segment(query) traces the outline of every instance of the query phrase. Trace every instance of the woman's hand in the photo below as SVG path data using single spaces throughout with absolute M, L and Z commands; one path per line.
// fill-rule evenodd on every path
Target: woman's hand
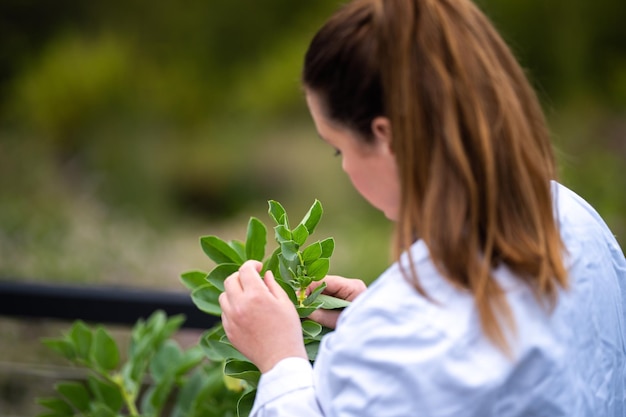
M 264 373 L 268 371 L 281 360 L 288 357 L 297 357 L 308 358 L 304 346 L 300 319 L 294 306 L 284 291 L 276 282 L 272 273 L 267 271 L 263 281 L 258 273 L 262 270 L 262 263 L 257 261 L 246 261 L 239 270 L 224 281 L 225 291 L 219 296 L 219 302 L 222 309 L 222 323 L 227 336 L 232 344 Z
M 367 289 L 363 281 L 356 279 L 346 278 L 334 275 L 328 275 L 322 280 L 311 284 L 307 289 L 308 293 L 312 291 L 324 282 L 328 285 L 323 291 L 323 294 L 332 296 L 349 301 L 353 301 L 356 297 Z M 330 310 L 318 309 L 311 314 L 309 318 L 327 327 L 334 329 L 341 311 L 337 310 Z

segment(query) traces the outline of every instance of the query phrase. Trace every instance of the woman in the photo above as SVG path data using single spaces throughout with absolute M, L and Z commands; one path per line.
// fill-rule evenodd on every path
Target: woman
M 326 292 L 354 300 L 337 321 L 329 312 L 318 311 L 312 318 L 337 329 L 324 338 L 313 369 L 306 359 L 298 316 L 287 297 L 270 274 L 259 280 L 260 263 L 249 262 L 227 279 L 221 301 L 224 327 L 231 342 L 263 371 L 252 416 L 339 416 L 343 417 L 430 416 L 562 416 L 575 417 L 626 416 L 626 260 L 614 238 L 596 212 L 577 195 L 555 182 L 555 165 L 544 117 L 537 99 L 522 70 L 486 17 L 468 0 L 355 0 L 340 9 L 316 34 L 306 55 L 303 77 L 307 103 L 319 135 L 342 156 L 342 166 L 361 195 L 396 223 L 395 248 L 397 261 L 366 290 L 360 281 L 328 276 Z

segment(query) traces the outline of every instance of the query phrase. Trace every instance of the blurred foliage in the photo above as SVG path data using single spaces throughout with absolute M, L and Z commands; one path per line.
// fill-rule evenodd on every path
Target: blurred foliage
M 221 364 L 205 361 L 201 346 L 197 345 L 183 350 L 173 337 L 184 320 L 183 316 L 167 317 L 163 311 L 155 311 L 147 320 L 139 319 L 132 328 L 131 339 L 127 349 L 123 350 L 110 332 L 102 326 L 92 328 L 79 320 L 75 321 L 68 332 L 61 337 L 43 339 L 44 344 L 73 365 L 87 369 L 85 377 L 81 380 L 56 381 L 54 385 L 55 396 L 37 398 L 41 409 L 39 417 L 73 417 L 78 415 L 88 417 L 109 417 L 132 416 L 157 417 L 161 416 L 180 417 L 231 417 L 235 415 L 237 394 L 228 389 Z
M 144 2 L 137 0 L 92 1 L 62 0 L 52 3 L 30 0 L 1 0 L 0 5 L 0 227 L 0 275 L 20 278 L 118 282 L 175 287 L 179 271 L 200 263 L 196 237 L 215 233 L 227 238 L 239 235 L 241 221 L 254 214 L 263 217 L 262 208 L 268 199 L 280 199 L 289 210 L 303 210 L 314 197 L 323 201 L 327 214 L 323 232 L 338 241 L 332 272 L 372 280 L 387 264 L 390 225 L 352 190 L 330 150 L 317 140 L 302 99 L 298 78 L 303 54 L 314 31 L 340 2 L 327 0 L 249 2 L 238 0 Z M 576 1 L 478 0 L 500 29 L 527 70 L 544 103 L 554 133 L 564 182 L 591 202 L 605 218 L 624 246 L 626 231 L 626 45 L 621 21 L 626 17 L 626 2 L 619 0 Z M 363 238 L 346 253 L 342 237 L 357 234 Z

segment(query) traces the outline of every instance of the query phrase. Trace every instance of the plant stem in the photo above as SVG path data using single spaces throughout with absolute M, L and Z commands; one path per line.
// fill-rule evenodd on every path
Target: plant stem
M 109 375 L 105 373 L 101 373 L 102 377 L 103 376 L 117 387 L 121 393 L 125 404 L 130 414 L 130 417 L 138 417 L 140 416 L 137 408 L 135 404 L 135 395 L 127 390 L 124 384 L 123 378 L 119 377 L 119 374 L 115 375 Z
M 304 302 L 306 298 L 306 287 L 302 287 L 302 283 L 299 283 L 298 301 L 299 307 L 304 307 Z M 298 250 L 296 253 L 298 257 L 301 271 L 304 271 L 304 274 L 306 274 L 305 264 L 304 260 L 302 256 L 302 252 Z
M 298 299 L 299 307 L 304 307 L 304 301 L 306 298 L 306 289 L 300 288 L 300 290 L 298 292 Z
M 126 395 L 130 393 L 127 393 L 124 389 L 123 394 L 124 400 L 127 406 L 130 413 L 131 417 L 139 417 L 139 415 L 138 411 L 134 402 L 134 399 L 132 395 Z

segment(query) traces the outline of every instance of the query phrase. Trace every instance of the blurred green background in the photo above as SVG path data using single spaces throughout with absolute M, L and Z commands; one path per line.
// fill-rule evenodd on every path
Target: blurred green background
M 279 199 L 293 216 L 300 216 L 317 197 L 327 210 L 318 235 L 336 237 L 338 250 L 331 270 L 335 273 L 373 280 L 387 265 L 390 225 L 352 190 L 331 150 L 317 139 L 303 101 L 299 80 L 302 57 L 312 34 L 338 4 L 337 0 L 268 0 L 261 2 L 234 0 L 144 2 L 139 0 L 79 1 L 1 0 L 0 9 L 0 276 L 17 280 L 120 284 L 181 289 L 177 279 L 182 270 L 212 267 L 200 251 L 198 236 L 215 233 L 225 238 L 242 238 L 248 217 L 253 214 L 269 224 L 265 206 L 268 199 Z M 479 3 L 493 19 L 523 64 L 539 92 L 552 127 L 563 181 L 596 206 L 623 245 L 626 229 L 626 34 L 623 25 L 626 2 L 619 0 L 572 1 L 483 0 Z
M 312 34 L 339 4 L 337 0 L 236 0 L 86 1 L 0 0 L 0 279 L 163 288 L 185 291 L 179 283 L 180 272 L 213 267 L 199 248 L 199 235 L 215 234 L 226 239 L 243 238 L 248 217 L 254 215 L 269 225 L 267 199 L 280 200 L 293 218 L 302 215 L 316 197 L 322 201 L 326 212 L 316 236 L 334 236 L 338 244 L 330 272 L 372 281 L 388 264 L 391 225 L 353 190 L 332 150 L 318 139 L 305 107 L 299 82 L 302 58 Z M 562 181 L 592 203 L 604 217 L 623 247 L 626 240 L 626 30 L 626 3 L 622 0 L 479 0 L 527 70 L 542 99 L 554 135 Z M 38 384 L 49 390 L 57 375 L 34 373 L 22 378 L 13 362 L 55 361 L 39 342 L 40 336 L 56 336 L 70 324 L 0 318 L 0 410 L 6 415 L 34 415 L 34 387 Z

